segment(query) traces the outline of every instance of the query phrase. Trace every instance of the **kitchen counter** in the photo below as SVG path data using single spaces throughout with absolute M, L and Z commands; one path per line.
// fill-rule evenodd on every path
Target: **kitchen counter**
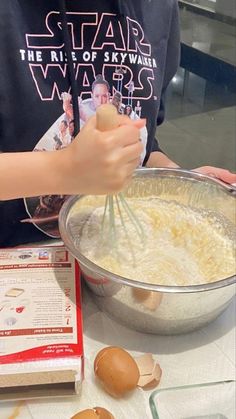
M 84 288 L 83 297 L 85 364 L 85 373 L 86 377 L 83 386 L 81 396 L 71 399 L 56 399 L 10 403 L 0 403 L 0 419 L 68 419 L 75 413 L 88 407 L 99 406 L 105 407 L 113 413 L 116 419 L 151 419 L 151 414 L 149 408 L 149 401 L 150 391 L 136 390 L 131 396 L 121 400 L 114 400 L 100 389 L 94 382 L 93 367 L 93 361 L 96 354 L 103 347 L 109 345 L 122 346 L 135 355 L 147 352 L 153 353 L 156 360 L 160 363 L 163 373 L 160 387 L 164 388 L 173 386 L 222 380 L 235 379 L 235 356 L 236 352 L 235 343 L 235 311 L 236 303 L 235 299 L 221 316 L 208 326 L 192 334 L 177 336 L 158 336 L 141 334 L 126 328 L 117 323 L 99 310 L 94 303 L 90 293 Z
M 236 66 L 235 44 L 236 36 L 235 26 L 209 18 L 209 17 L 199 15 L 187 10 L 180 10 L 181 28 L 181 41 L 185 44 L 224 62 Z

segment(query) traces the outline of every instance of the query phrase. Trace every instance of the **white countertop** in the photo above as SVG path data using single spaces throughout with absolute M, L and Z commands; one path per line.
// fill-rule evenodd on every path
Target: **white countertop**
M 149 399 L 150 393 L 137 389 L 130 397 L 120 400 L 114 400 L 95 384 L 93 373 L 93 361 L 96 354 L 103 347 L 109 345 L 121 346 L 135 355 L 147 352 L 153 353 L 155 358 L 161 366 L 163 373 L 160 387 L 167 387 L 231 379 L 235 379 L 235 357 L 236 351 L 235 344 L 236 340 L 235 331 L 235 300 L 219 318 L 206 327 L 194 333 L 185 335 L 168 337 L 141 334 L 121 326 L 99 310 L 93 302 L 90 294 L 85 290 L 83 297 L 84 336 L 85 362 L 85 378 L 81 396 L 74 399 L 53 399 L 41 401 L 30 401 L 19 403 L 0 403 L 0 419 L 26 419 L 30 418 L 41 419 L 68 419 L 78 411 L 95 406 L 101 406 L 111 411 L 116 419 L 151 419 L 151 414 L 149 408 Z

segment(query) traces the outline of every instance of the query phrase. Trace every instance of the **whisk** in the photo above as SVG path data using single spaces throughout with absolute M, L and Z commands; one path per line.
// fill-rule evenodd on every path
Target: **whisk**
M 117 223 L 119 222 L 124 231 L 125 236 L 128 243 L 132 258 L 134 263 L 136 262 L 135 255 L 133 250 L 132 241 L 126 223 L 128 219 L 131 222 L 134 230 L 141 244 L 144 245 L 145 239 L 145 232 L 140 221 L 135 213 L 128 203 L 123 193 L 121 192 L 115 195 L 106 195 L 105 204 L 102 219 L 101 233 L 104 239 L 104 232 L 105 220 L 108 219 L 108 238 L 111 249 L 116 248 L 118 238 L 117 235 Z M 96 116 L 97 120 L 97 128 L 101 131 L 105 131 L 113 129 L 117 127 L 117 109 L 112 105 L 101 105 L 97 110 Z M 119 220 L 116 220 L 118 216 Z

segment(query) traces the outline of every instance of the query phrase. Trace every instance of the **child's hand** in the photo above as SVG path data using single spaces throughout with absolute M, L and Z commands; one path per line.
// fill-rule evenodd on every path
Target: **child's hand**
M 236 182 L 236 174 L 233 173 L 225 169 L 213 167 L 211 166 L 205 166 L 198 168 L 194 169 L 194 171 L 210 176 L 217 178 L 227 183 L 231 184 L 235 184 Z
M 120 191 L 128 182 L 139 163 L 143 148 L 141 143 L 139 130 L 145 125 L 145 120 L 141 120 L 133 121 L 126 117 L 122 116 L 117 116 L 118 128 L 105 132 L 101 132 L 96 129 L 96 118 L 92 116 L 72 143 L 67 148 L 57 152 L 57 169 L 60 174 L 59 181 L 61 182 L 60 193 L 69 194 L 111 194 Z

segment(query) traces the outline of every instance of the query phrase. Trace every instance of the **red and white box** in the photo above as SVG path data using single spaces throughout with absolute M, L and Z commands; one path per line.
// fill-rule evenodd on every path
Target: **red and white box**
M 80 275 L 78 264 L 63 246 L 49 247 L 43 247 L 0 249 L 0 400 L 11 400 L 40 397 L 74 395 L 79 393 L 83 377 L 83 344 Z

